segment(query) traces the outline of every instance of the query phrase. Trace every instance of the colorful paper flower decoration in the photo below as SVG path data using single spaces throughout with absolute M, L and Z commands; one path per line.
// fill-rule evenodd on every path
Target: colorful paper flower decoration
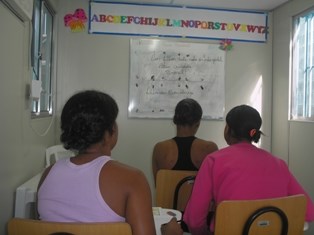
M 233 48 L 232 41 L 229 39 L 225 39 L 220 42 L 220 47 L 218 47 L 222 50 L 228 51 L 232 49 Z
M 83 25 L 87 22 L 87 18 L 84 10 L 82 9 L 77 9 L 74 14 L 66 14 L 64 17 L 64 24 L 66 27 L 70 27 L 71 31 L 74 32 L 80 32 L 84 30 L 85 29 L 85 25 Z

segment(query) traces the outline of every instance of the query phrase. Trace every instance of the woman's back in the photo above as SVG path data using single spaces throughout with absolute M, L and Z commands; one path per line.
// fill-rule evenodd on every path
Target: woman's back
M 193 171 L 198 170 L 202 162 L 206 155 L 219 149 L 214 142 L 196 138 L 195 135 L 200 125 L 203 112 L 202 108 L 196 100 L 189 98 L 185 98 L 178 102 L 175 108 L 175 112 L 173 118 L 173 122 L 176 126 L 176 137 L 157 143 L 154 147 L 152 165 L 154 177 L 156 181 L 157 170 L 162 169 L 189 170 Z
M 193 190 L 185 210 L 184 219 L 192 234 L 204 235 L 208 234 L 208 222 L 207 218 L 209 210 L 214 211 L 216 206 L 222 201 L 227 200 L 240 200 L 263 199 L 302 194 L 306 195 L 308 201 L 306 219 L 310 221 L 314 220 L 314 208 L 311 200 L 302 187 L 290 172 L 285 162 L 266 151 L 258 148 L 251 143 L 253 142 L 258 143 L 262 134 L 261 128 L 262 120 L 258 111 L 251 107 L 246 105 L 239 105 L 230 110 L 226 116 L 226 123 L 224 131 L 224 136 L 226 141 L 229 146 L 213 153 L 207 156 L 204 160 L 198 173 L 194 183 Z M 214 220 L 211 220 L 210 230 L 214 231 Z
M 204 158 L 209 154 L 219 149 L 218 148 L 217 145 L 213 142 L 197 138 L 193 136 L 186 137 L 175 137 L 171 139 L 165 140 L 158 143 L 154 146 L 153 155 L 153 172 L 155 177 L 158 170 L 161 169 L 191 170 L 198 170 Z M 188 137 L 192 142 L 188 151 L 185 146 L 178 145 L 178 141 L 183 143 Z M 185 162 L 189 162 L 188 166 L 181 166 Z M 184 155 L 178 154 L 183 151 L 180 147 L 184 149 Z M 176 138 L 180 140 L 175 141 Z M 183 158 L 189 158 L 187 159 L 181 159 Z
M 291 177 L 288 169 L 285 163 L 281 160 L 273 156 L 268 152 L 258 148 L 251 144 L 246 142 L 235 144 L 210 155 L 204 162 L 206 162 L 212 171 L 212 179 L 215 202 L 218 204 L 224 200 L 254 199 L 280 197 L 289 195 L 289 183 L 291 183 Z
M 41 199 L 38 204 L 38 209 L 41 220 L 49 221 L 76 222 L 123 222 L 125 221 L 124 217 L 113 211 L 103 198 L 100 190 L 99 183 L 100 179 L 99 175 L 102 168 L 111 158 L 103 155 L 90 162 L 80 165 L 73 164 L 69 159 L 64 159 L 57 161 L 50 171 L 44 182 L 40 187 L 38 193 L 38 197 Z
M 151 231 L 146 233 L 151 234 L 155 234 L 152 214 L 152 206 L 150 190 L 149 186 L 143 173 L 135 168 L 126 165 L 113 160 L 109 157 L 103 155 L 88 163 L 77 165 L 73 163 L 68 159 L 60 160 L 45 173 L 46 177 L 42 179 L 43 183 L 40 186 L 38 192 L 38 211 L 41 219 L 47 221 L 72 222 L 115 222 L 126 221 L 132 225 L 133 234 L 143 234 L 137 229 L 151 228 Z M 75 157 L 70 159 L 75 161 Z M 145 226 L 141 225 L 145 222 Z

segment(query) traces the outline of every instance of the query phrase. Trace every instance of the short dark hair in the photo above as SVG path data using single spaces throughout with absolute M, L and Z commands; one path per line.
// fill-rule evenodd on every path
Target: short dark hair
M 260 130 L 260 128 L 262 124 L 262 120 L 260 115 L 258 111 L 252 107 L 247 105 L 240 105 L 231 109 L 228 113 L 226 117 L 226 122 L 229 127 L 230 128 L 232 137 L 239 139 L 246 139 L 250 141 L 258 142 L 262 133 Z
M 66 149 L 70 149 L 78 151 L 84 151 L 91 145 L 100 141 L 103 137 L 105 131 L 113 132 L 113 128 L 119 111 L 116 101 L 112 97 L 105 93 L 94 90 L 85 90 L 73 95 L 66 103 L 63 108 L 61 116 L 61 129 L 62 133 L 60 139 Z
M 187 125 L 190 126 L 200 121 L 202 117 L 203 112 L 201 107 L 199 103 L 195 100 L 190 98 L 186 98 L 180 101 L 179 101 L 177 105 L 176 104 L 175 113 L 173 119 L 173 123 L 177 125 L 181 125 L 183 126 Z

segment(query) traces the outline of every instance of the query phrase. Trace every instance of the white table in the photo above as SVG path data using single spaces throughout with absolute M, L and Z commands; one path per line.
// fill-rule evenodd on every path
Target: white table
M 15 215 L 13 216 L 20 218 L 31 218 L 31 205 L 36 202 L 37 192 L 37 187 L 41 177 L 43 171 L 42 171 L 21 185 L 16 189 L 15 208 Z

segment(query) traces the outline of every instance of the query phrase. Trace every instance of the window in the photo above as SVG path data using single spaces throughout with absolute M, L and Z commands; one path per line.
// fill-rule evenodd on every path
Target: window
M 41 85 L 41 90 L 39 99 L 32 99 L 32 117 L 42 117 L 52 115 L 52 87 L 53 89 L 52 82 L 52 61 L 52 53 L 53 25 L 54 13 L 51 9 L 48 3 L 44 0 L 35 0 L 34 3 L 33 25 L 32 42 L 32 66 L 33 70 L 32 75 L 32 79 L 40 81 Z
M 292 60 L 292 69 L 291 92 L 291 106 L 290 119 L 295 120 L 307 120 L 314 121 L 314 10 L 310 11 L 298 16 L 294 20 L 294 29 Z

